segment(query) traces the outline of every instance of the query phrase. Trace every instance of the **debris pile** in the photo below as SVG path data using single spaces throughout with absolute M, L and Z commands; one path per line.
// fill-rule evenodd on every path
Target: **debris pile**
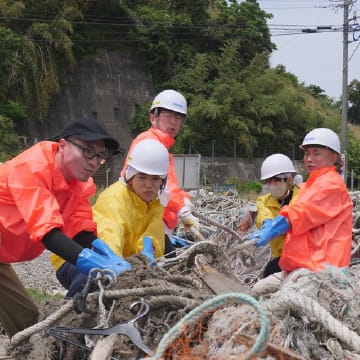
M 124 273 L 113 284 L 105 273 L 88 281 L 97 285 L 96 291 L 88 292 L 89 286 L 74 299 L 46 304 L 42 310 L 42 322 L 15 335 L 10 345 L 9 351 L 15 359 L 72 360 L 90 359 L 94 360 L 113 359 L 269 359 L 360 359 L 360 326 L 358 321 L 360 314 L 360 265 L 354 265 L 347 271 L 330 267 L 318 273 L 304 271 L 294 284 L 277 291 L 269 290 L 260 294 L 252 292 L 251 288 L 262 276 L 263 268 L 271 256 L 269 247 L 255 248 L 253 241 L 248 241 L 248 234 L 255 230 L 254 223 L 256 208 L 254 202 L 240 199 L 236 191 L 218 194 L 201 191 L 194 203 L 194 212 L 199 218 L 201 223 L 200 234 L 188 235 L 180 225 L 176 234 L 191 246 L 176 248 L 176 257 L 157 259 L 157 266 L 153 268 L 141 254 L 128 258 L 134 269 Z M 360 225 L 356 194 L 354 201 L 354 235 L 353 254 L 358 254 Z M 93 328 L 109 329 L 106 337 L 90 334 Z

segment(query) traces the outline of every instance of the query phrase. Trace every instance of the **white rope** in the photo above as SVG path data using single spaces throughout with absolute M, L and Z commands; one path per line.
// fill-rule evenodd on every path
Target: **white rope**
M 28 338 L 32 335 L 40 331 L 47 329 L 51 325 L 66 315 L 70 311 L 73 309 L 73 301 L 71 300 L 64 304 L 65 305 L 42 321 L 21 331 L 17 333 L 11 338 L 10 345 L 12 347 L 16 347 L 20 343 Z
M 270 302 L 266 304 L 266 310 L 276 313 L 283 313 L 288 311 L 289 309 L 302 312 L 303 313 L 312 319 L 316 319 L 320 324 L 334 336 L 347 345 L 352 349 L 356 351 L 360 351 L 360 336 L 356 333 L 348 328 L 341 322 L 333 317 L 327 310 L 314 300 L 290 289 L 287 288 L 283 291 L 278 291 L 276 295 L 271 298 Z

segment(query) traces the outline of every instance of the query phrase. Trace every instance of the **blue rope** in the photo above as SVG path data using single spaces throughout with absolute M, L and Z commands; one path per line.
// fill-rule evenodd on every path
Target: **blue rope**
M 183 334 L 184 330 L 189 328 L 193 324 L 195 324 L 208 312 L 214 311 L 223 305 L 229 303 L 247 304 L 250 305 L 256 309 L 259 315 L 261 325 L 259 334 L 255 342 L 249 351 L 245 355 L 244 359 L 247 360 L 255 354 L 259 354 L 263 352 L 266 346 L 269 335 L 269 321 L 264 311 L 257 300 L 247 294 L 237 293 L 229 293 L 225 294 L 222 294 L 208 300 L 191 311 L 166 333 L 161 340 L 154 355 L 149 360 L 161 360 L 164 353 L 172 343 L 178 339 Z

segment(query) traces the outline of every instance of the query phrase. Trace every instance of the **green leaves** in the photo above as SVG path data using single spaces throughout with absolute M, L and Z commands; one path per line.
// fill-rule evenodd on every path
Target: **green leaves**
M 23 67 L 21 56 L 21 47 L 22 43 L 21 38 L 9 29 L 0 26 L 0 102 L 4 101 L 8 94 L 9 89 L 16 84 L 20 72 L 22 71 Z
M 349 120 L 351 123 L 359 125 L 360 123 L 360 81 L 358 80 L 352 80 L 349 86 L 348 87 L 348 97 L 350 104 L 348 114 Z
M 4 162 L 16 154 L 20 150 L 19 141 L 17 135 L 15 134 L 13 122 L 8 118 L 0 114 L 0 135 L 1 139 L 0 146 L 0 162 Z

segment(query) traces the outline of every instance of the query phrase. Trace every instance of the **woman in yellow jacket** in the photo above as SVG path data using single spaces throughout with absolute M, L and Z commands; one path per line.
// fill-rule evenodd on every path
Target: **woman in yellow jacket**
M 155 258 L 164 255 L 165 241 L 165 233 L 164 224 L 162 220 L 165 204 L 161 204 L 157 194 L 165 190 L 166 181 L 169 165 L 169 158 L 167 149 L 159 142 L 152 139 L 146 139 L 136 144 L 127 158 L 127 165 L 124 177 L 101 192 L 92 210 L 94 219 L 97 224 L 97 234 L 115 253 L 123 258 L 129 257 L 134 254 L 141 253 L 147 257 L 151 263 L 155 265 Z M 77 271 L 71 264 L 52 254 L 52 260 L 56 270 L 56 275 L 61 284 L 68 289 L 67 297 L 72 297 L 84 287 L 87 277 Z
M 158 198 L 159 190 L 164 192 L 169 163 L 169 158 L 167 150 L 162 144 L 155 140 L 148 139 L 140 142 L 134 147 L 128 158 L 127 167 L 123 178 L 106 189 L 100 194 L 93 208 L 94 219 L 97 224 L 98 234 L 101 234 L 102 238 L 117 254 L 127 257 L 142 251 L 144 237 L 151 238 L 155 258 L 163 256 L 165 247 L 165 231 L 162 219 L 164 212 L 164 207 Z
M 292 161 L 285 155 L 279 153 L 271 155 L 264 160 L 261 167 L 261 179 L 265 184 L 264 189 L 266 194 L 258 197 L 257 202 L 257 213 L 256 224 L 258 228 L 265 228 L 279 213 L 282 207 L 293 203 L 297 196 L 299 191 L 298 186 L 294 185 L 294 175 L 296 171 Z M 264 278 L 281 270 L 279 266 L 279 261 L 284 242 L 284 234 L 270 241 L 272 257 L 264 269 Z

